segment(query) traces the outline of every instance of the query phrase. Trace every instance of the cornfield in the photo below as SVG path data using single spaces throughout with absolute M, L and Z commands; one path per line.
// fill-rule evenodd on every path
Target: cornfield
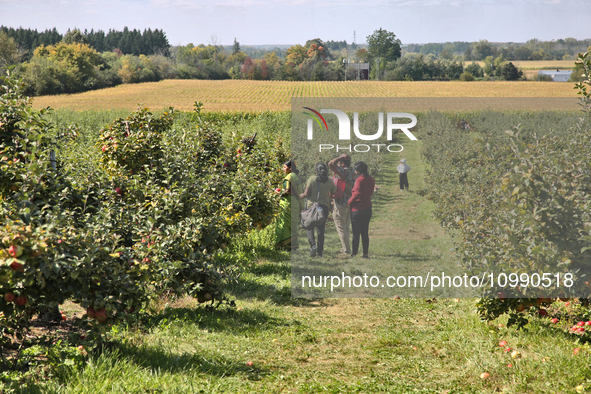
M 566 108 L 557 108 L 554 103 L 548 105 L 553 109 L 576 109 L 576 96 L 571 84 L 551 82 L 509 82 L 505 81 L 483 82 L 441 82 L 423 81 L 415 82 L 399 81 L 393 82 L 373 81 L 322 82 L 257 81 L 237 80 L 165 80 L 159 82 L 122 85 L 116 87 L 76 94 L 53 96 L 43 96 L 35 98 L 33 107 L 40 108 L 50 106 L 55 109 L 66 108 L 78 111 L 115 109 L 134 110 L 140 105 L 155 110 L 172 106 L 180 110 L 187 111 L 192 110 L 196 101 L 203 102 L 205 111 L 240 111 L 289 110 L 291 99 L 299 97 L 502 97 L 528 97 L 573 98 L 572 103 Z M 533 108 L 539 108 L 538 102 Z

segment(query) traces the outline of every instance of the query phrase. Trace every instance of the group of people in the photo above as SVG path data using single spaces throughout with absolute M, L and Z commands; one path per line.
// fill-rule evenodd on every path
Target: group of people
M 310 257 L 323 257 L 326 220 L 331 209 L 335 226 L 341 242 L 341 254 L 354 257 L 358 254 L 360 240 L 362 244 L 362 258 L 369 258 L 369 225 L 372 215 L 372 203 L 371 198 L 376 188 L 374 178 L 369 175 L 367 164 L 360 160 L 351 167 L 351 157 L 345 153 L 326 163 L 317 163 L 314 174 L 303 185 L 298 175 L 299 173 L 293 161 L 284 162 L 282 170 L 286 174 L 281 189 L 280 213 L 277 219 L 276 233 L 277 247 L 294 250 L 298 248 L 299 213 L 317 203 L 325 213 L 324 220 L 313 228 L 306 230 L 310 248 Z M 404 158 L 398 168 L 401 192 L 408 188 L 407 174 L 410 169 Z M 329 169 L 333 171 L 335 177 L 329 178 Z M 352 230 L 352 243 L 350 239 L 350 226 Z

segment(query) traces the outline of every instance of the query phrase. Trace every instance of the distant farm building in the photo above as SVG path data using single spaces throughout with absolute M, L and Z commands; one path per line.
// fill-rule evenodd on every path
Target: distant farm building
M 350 70 L 354 70 L 356 73 L 356 79 L 363 80 L 368 80 L 369 78 L 369 63 L 348 63 L 348 69 Z
M 547 75 L 551 77 L 553 81 L 560 82 L 567 82 L 570 77 L 572 73 L 572 70 L 540 70 L 537 75 Z

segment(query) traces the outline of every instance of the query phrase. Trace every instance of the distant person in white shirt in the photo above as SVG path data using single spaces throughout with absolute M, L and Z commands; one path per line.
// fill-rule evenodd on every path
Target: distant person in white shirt
M 407 174 L 411 169 L 411 167 L 407 165 L 406 164 L 406 160 L 401 158 L 400 163 L 402 163 L 397 166 L 397 170 L 399 173 L 400 189 L 401 193 L 406 187 L 407 191 L 409 189 L 409 185 L 408 181 Z

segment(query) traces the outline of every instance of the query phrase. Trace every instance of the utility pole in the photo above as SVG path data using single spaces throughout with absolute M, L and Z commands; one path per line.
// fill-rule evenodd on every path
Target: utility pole
M 380 59 L 379 55 L 377 59 L 376 72 L 376 80 L 379 81 L 379 67 L 380 63 Z
M 357 50 L 355 53 L 355 59 L 357 63 L 358 67 L 357 74 L 357 81 L 361 80 L 360 79 L 360 67 L 359 60 L 357 56 Z M 355 45 L 356 48 L 356 42 L 355 44 L 356 38 L 356 31 L 354 30 L 353 44 Z

